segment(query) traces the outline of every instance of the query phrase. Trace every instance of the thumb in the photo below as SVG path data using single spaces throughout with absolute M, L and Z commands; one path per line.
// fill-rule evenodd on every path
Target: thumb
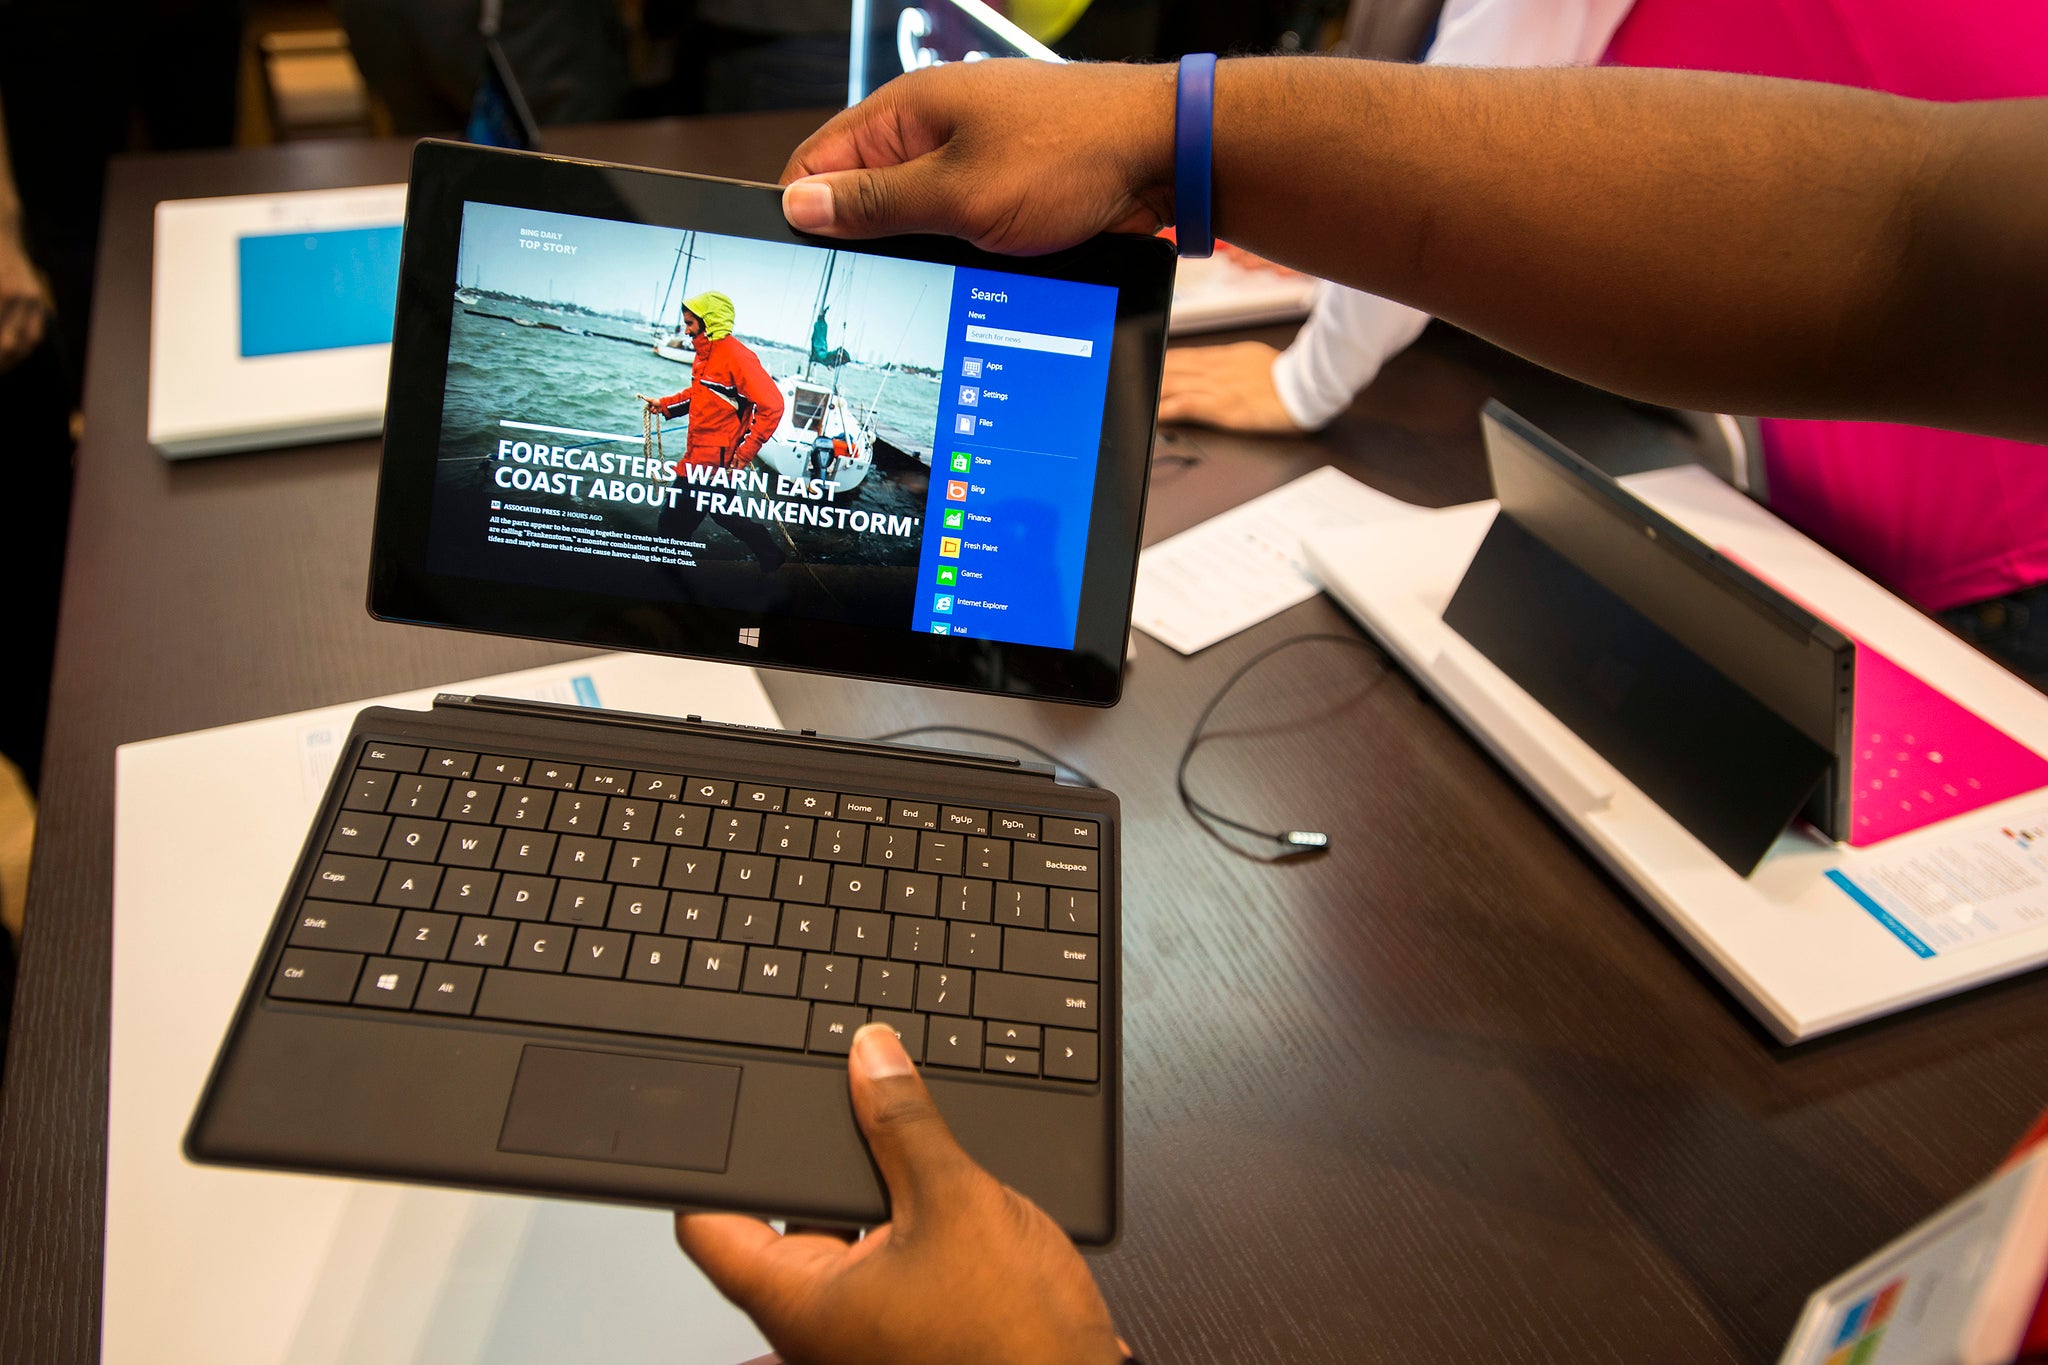
M 946 177 L 931 153 L 901 164 L 872 168 L 847 169 L 806 176 L 784 187 L 782 202 L 786 221 L 799 230 L 824 236 L 863 238 L 912 232 L 934 232 L 960 236 L 972 235 L 962 205 L 945 188 Z
M 950 1196 L 979 1170 L 955 1140 L 893 1029 L 885 1024 L 869 1024 L 856 1033 L 849 1060 L 853 1111 L 890 1193 L 892 1222 L 906 1235 L 920 1218 L 931 1219 L 955 1202 Z

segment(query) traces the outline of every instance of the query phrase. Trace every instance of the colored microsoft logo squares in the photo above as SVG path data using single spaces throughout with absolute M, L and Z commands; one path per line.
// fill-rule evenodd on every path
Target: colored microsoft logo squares
M 957 480 L 947 482 L 946 491 L 946 497 L 948 501 L 962 502 L 968 497 L 968 485 L 965 481 Z
M 947 509 L 943 515 L 943 522 L 946 529 L 964 529 L 964 509 Z
M 955 428 L 956 434 L 967 435 L 973 435 L 976 429 L 975 416 L 970 413 L 962 413 L 957 415 Z
M 1839 1345 L 1851 1342 L 1861 1334 L 1866 1323 L 1873 1300 L 1866 1297 L 1852 1306 L 1844 1316 L 1835 1338 L 1835 1344 Z
M 966 452 L 952 452 L 950 460 L 952 472 L 965 473 L 969 472 L 971 464 L 971 456 Z
M 957 537 L 942 537 L 940 544 L 940 553 L 943 558 L 958 558 L 961 552 L 961 539 Z
M 957 586 L 958 569 L 954 566 L 944 565 L 937 569 L 936 580 L 937 586 L 948 587 Z
M 1885 1334 L 1884 1327 L 1877 1327 L 1857 1342 L 1849 1357 L 1849 1365 L 1872 1365 Z
M 1882 1324 L 1890 1318 L 1903 1289 L 1903 1279 L 1891 1281 L 1875 1296 L 1867 1324 L 1873 1328 Z
M 950 634 L 950 627 L 949 623 L 943 622 L 932 622 L 929 627 L 930 633 L 937 635 L 946 635 Z
M 954 598 L 952 594 L 940 593 L 933 596 L 933 611 L 938 614 L 951 614 L 954 607 Z

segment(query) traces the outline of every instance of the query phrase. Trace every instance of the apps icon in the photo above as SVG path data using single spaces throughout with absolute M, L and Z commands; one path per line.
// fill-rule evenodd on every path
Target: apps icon
M 971 456 L 966 452 L 953 452 L 950 458 L 952 471 L 956 473 L 968 473 L 971 466 Z
M 946 495 L 948 501 L 962 502 L 968 497 L 968 484 L 961 480 L 952 480 L 947 482 Z
M 933 603 L 933 611 L 938 614 L 951 614 L 954 607 L 954 595 L 947 593 L 934 594 Z
M 958 571 L 955 566 L 944 565 L 937 568 L 936 579 L 937 585 L 943 587 L 952 587 L 957 585 Z
M 961 413 L 956 416 L 956 434 L 965 435 L 975 435 L 976 427 L 975 416 L 970 413 Z
M 945 635 L 950 634 L 951 628 L 949 623 L 943 622 L 934 622 L 930 624 L 930 633 L 937 635 Z
M 972 407 L 978 405 L 980 390 L 977 386 L 969 385 L 962 385 L 959 389 L 958 403 L 964 407 Z
M 940 555 L 945 558 L 959 558 L 961 551 L 961 538 L 948 536 L 941 539 L 940 544 Z
M 961 373 L 963 378 L 981 378 L 983 362 L 981 358 L 975 357 L 964 357 L 962 361 L 962 368 Z

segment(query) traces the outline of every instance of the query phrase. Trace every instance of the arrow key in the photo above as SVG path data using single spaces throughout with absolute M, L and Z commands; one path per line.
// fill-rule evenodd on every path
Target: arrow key
M 1045 1035 L 1044 1060 L 1044 1074 L 1048 1077 L 1075 1081 L 1092 1082 L 1097 1079 L 1097 1043 L 1095 1034 L 1061 1029 L 1047 1029 Z
M 965 1069 L 979 1069 L 982 1061 L 982 1022 L 977 1020 L 935 1019 L 931 1021 L 926 1051 L 926 1064 Z
M 1039 1070 L 1039 1055 L 1036 1051 L 989 1046 L 985 1050 L 984 1067 L 987 1071 L 1036 1076 Z

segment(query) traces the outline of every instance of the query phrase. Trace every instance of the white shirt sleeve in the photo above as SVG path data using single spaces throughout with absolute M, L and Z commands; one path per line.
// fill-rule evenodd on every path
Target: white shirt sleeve
M 1318 286 L 1311 312 L 1293 343 L 1274 362 L 1273 377 L 1279 398 L 1293 420 L 1304 429 L 1318 429 L 1342 412 L 1375 376 L 1385 361 L 1412 343 L 1429 321 L 1425 312 L 1325 281 Z M 1585 65 L 1599 59 L 1634 0 L 1447 0 L 1426 62 L 1439 65 L 1493 66 Z

